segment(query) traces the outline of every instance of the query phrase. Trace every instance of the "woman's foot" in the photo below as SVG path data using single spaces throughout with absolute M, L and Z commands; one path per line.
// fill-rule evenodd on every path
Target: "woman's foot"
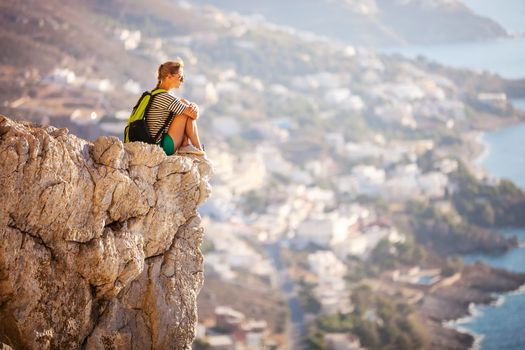
M 181 154 L 191 154 L 203 156 L 205 155 L 205 152 L 201 150 L 190 144 L 187 145 L 183 146 L 182 146 L 178 149 L 176 153 Z

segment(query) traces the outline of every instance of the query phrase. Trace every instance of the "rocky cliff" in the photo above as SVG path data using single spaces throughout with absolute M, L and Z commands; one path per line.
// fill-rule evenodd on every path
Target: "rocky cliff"
M 101 137 L 92 143 L 68 134 L 68 130 L 22 124 L 0 116 L 0 335 L 0 341 L 16 349 L 188 349 L 194 337 L 197 314 L 196 297 L 203 283 L 203 258 L 199 248 L 203 233 L 196 208 L 209 194 L 210 162 L 200 157 L 166 156 L 160 148 L 140 143 L 124 144 L 115 137 Z

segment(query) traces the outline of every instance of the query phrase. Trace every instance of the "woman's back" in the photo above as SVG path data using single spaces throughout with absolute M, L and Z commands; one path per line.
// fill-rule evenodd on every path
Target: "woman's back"
M 161 92 L 153 97 L 151 104 L 146 115 L 146 121 L 151 137 L 153 137 L 158 134 L 163 125 L 167 125 L 166 130 L 169 123 L 165 123 L 171 112 L 175 115 L 181 114 L 187 106 L 177 98 L 172 96 L 166 92 Z M 155 140 L 157 143 L 161 137 L 159 135 L 159 139 Z

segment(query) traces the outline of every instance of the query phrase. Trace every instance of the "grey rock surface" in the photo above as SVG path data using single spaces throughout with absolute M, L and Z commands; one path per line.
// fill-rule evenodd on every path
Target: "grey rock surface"
M 203 257 L 199 248 L 203 234 L 197 209 L 210 193 L 209 179 L 212 174 L 211 164 L 204 158 L 193 156 L 166 156 L 159 147 L 140 143 L 123 144 L 117 137 L 100 137 L 92 143 L 68 134 L 68 130 L 18 123 L 0 115 L 0 341 L 17 349 L 188 349 L 194 337 L 197 319 L 196 298 L 203 282 Z

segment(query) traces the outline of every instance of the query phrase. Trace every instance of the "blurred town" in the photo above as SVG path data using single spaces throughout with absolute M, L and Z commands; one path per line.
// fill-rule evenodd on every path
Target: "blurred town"
M 199 297 L 199 324 L 194 349 L 232 350 L 251 349 L 338 349 L 389 348 L 406 349 L 427 348 L 450 336 L 454 330 L 439 330 L 448 316 L 439 314 L 439 294 L 468 273 L 456 255 L 471 251 L 508 249 L 514 243 L 490 236 L 490 228 L 501 222 L 524 224 L 498 210 L 503 195 L 521 199 L 524 194 L 511 183 L 492 180 L 473 161 L 483 150 L 480 140 L 483 131 L 524 120 L 525 114 L 513 107 L 509 95 L 515 94 L 514 84 L 492 74 L 450 69 L 420 58 L 414 60 L 378 52 L 269 22 L 263 18 L 223 12 L 211 6 L 198 6 L 185 2 L 162 2 L 183 18 L 179 23 L 164 23 L 163 7 L 150 10 L 147 24 L 134 19 L 136 8 L 107 20 L 92 19 L 105 38 L 101 46 L 113 60 L 99 65 L 98 53 L 84 56 L 71 53 L 60 60 L 24 68 L 3 60 L 0 72 L 2 113 L 38 123 L 66 127 L 81 137 L 92 139 L 104 134 L 121 137 L 132 106 L 143 91 L 155 87 L 157 64 L 179 56 L 185 61 L 185 86 L 174 94 L 200 104 L 199 125 L 207 154 L 215 169 L 212 198 L 200 209 L 206 232 L 203 247 L 206 281 Z M 39 17 L 20 10 L 13 21 L 21 28 L 37 28 L 44 42 L 48 33 L 69 31 L 72 25 L 59 16 Z M 119 12 L 110 5 L 108 18 Z M 17 88 L 6 87 L 16 80 Z

